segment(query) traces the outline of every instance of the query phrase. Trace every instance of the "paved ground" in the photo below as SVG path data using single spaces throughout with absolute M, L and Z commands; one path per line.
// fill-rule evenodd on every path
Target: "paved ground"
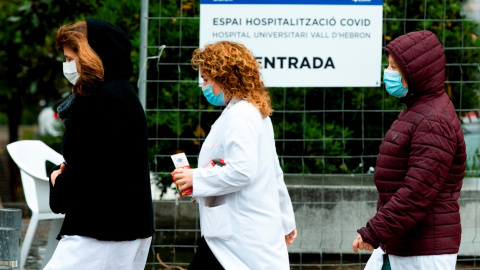
M 29 254 L 27 258 L 26 264 L 24 270 L 40 270 L 43 259 L 45 252 L 45 246 L 47 242 L 49 230 L 50 230 L 50 221 L 46 220 L 40 220 L 38 224 L 36 232 Z M 22 241 L 28 227 L 28 222 L 29 224 L 30 219 L 23 219 L 22 230 Z

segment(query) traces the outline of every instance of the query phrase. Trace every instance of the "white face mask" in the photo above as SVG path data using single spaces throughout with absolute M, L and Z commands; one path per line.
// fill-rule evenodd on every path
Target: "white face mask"
M 69 62 L 64 62 L 63 65 L 63 71 L 64 75 L 70 83 L 74 85 L 80 76 L 80 75 L 77 71 L 76 61 L 71 61 Z

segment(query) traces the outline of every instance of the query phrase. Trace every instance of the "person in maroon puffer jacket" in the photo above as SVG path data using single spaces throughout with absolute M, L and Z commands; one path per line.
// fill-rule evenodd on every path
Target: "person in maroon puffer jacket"
M 377 160 L 374 179 L 379 195 L 376 215 L 368 221 L 367 226 L 358 230 L 359 235 L 352 245 L 355 252 L 359 249 L 375 250 L 365 269 L 381 269 L 376 262 L 385 263 L 384 267 L 390 263 L 392 269 L 455 269 L 456 258 L 461 240 L 461 225 L 458 201 L 466 168 L 466 153 L 463 133 L 455 109 L 444 88 L 446 61 L 443 48 L 438 39 L 433 33 L 424 30 L 400 36 L 388 44 L 386 49 L 389 65 L 384 74 L 386 89 L 390 94 L 399 98 L 407 106 L 399 115 L 385 135 Z

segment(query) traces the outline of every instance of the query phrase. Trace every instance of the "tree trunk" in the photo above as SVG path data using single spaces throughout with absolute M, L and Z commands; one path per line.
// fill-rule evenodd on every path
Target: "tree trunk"
M 18 264 L 20 256 L 20 246 L 19 246 L 21 234 L 22 220 L 22 211 L 19 209 L 1 209 L 0 212 L 0 260 L 2 264 L 8 263 L 7 265 L 16 267 Z
M 22 209 L 9 208 L 7 209 L 0 209 L 0 227 L 6 228 L 10 228 L 21 229 L 22 227 Z
M 9 144 L 18 140 L 18 131 L 20 123 L 22 112 L 22 105 L 21 96 L 17 91 L 13 93 L 12 98 L 9 102 L 7 106 L 7 111 L 9 134 Z M 21 200 L 23 195 L 22 189 L 19 169 L 9 155 L 8 161 L 10 174 L 9 185 L 10 183 L 10 193 L 12 201 L 16 202 Z
M 17 260 L 18 247 L 19 243 L 20 235 L 20 231 L 19 229 L 11 228 L 2 228 L 4 227 L 0 228 L 0 239 L 2 239 L 0 243 L 0 251 L 1 257 L 0 259 L 3 261 L 13 261 Z

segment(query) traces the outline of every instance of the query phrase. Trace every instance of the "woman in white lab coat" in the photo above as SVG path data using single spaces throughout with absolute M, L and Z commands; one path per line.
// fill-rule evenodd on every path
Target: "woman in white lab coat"
M 212 105 L 227 106 L 214 124 L 201 149 L 197 169 L 178 169 L 174 171 L 174 178 L 181 191 L 193 186 L 193 195 L 199 204 L 202 239 L 189 269 L 290 269 L 287 247 L 296 237 L 296 228 L 292 204 L 284 182 L 275 147 L 273 128 L 269 116 L 273 111 L 268 93 L 260 78 L 259 65 L 250 51 L 241 44 L 225 41 L 208 45 L 203 49 L 198 49 L 193 53 L 192 64 L 195 68 L 199 68 L 203 83 L 203 94 Z M 209 161 L 220 158 L 227 164 L 222 167 L 218 166 L 205 168 Z

